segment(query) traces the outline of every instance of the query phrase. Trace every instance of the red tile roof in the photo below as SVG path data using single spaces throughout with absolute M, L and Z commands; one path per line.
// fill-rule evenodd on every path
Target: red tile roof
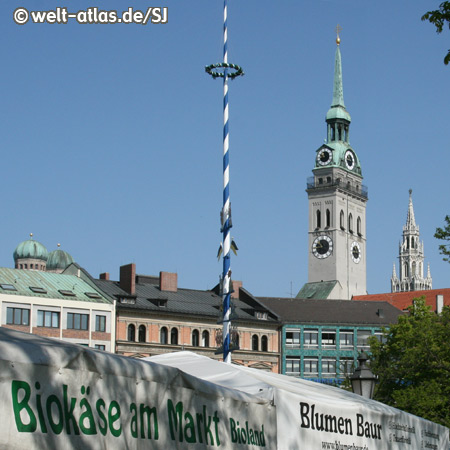
M 437 289 L 417 291 L 390 293 L 376 294 L 353 296 L 352 300 L 361 301 L 386 301 L 400 310 L 404 310 L 411 305 L 414 298 L 425 296 L 425 300 L 427 305 L 431 306 L 432 310 L 436 312 L 436 295 L 443 295 L 445 306 L 450 306 L 450 288 L 445 289 Z

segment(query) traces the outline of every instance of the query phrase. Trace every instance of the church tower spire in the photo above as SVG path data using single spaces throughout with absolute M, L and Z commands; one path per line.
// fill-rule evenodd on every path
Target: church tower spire
M 362 185 L 362 173 L 359 158 L 349 142 L 349 129 L 351 118 L 344 104 L 342 65 L 339 34 L 337 35 L 334 63 L 333 90 L 332 104 L 326 115 L 327 137 L 324 144 L 316 150 L 315 164 L 313 170 L 313 177 L 307 179 L 307 191 L 309 204 L 309 220 L 308 281 L 296 296 L 299 298 L 322 298 L 348 300 L 354 295 L 366 295 L 366 203 L 368 199 L 367 188 Z M 339 33 L 340 27 L 335 30 Z
M 428 263 L 427 275 L 424 279 L 424 247 L 423 242 L 420 242 L 419 227 L 416 223 L 412 198 L 412 191 L 410 188 L 409 193 L 409 200 L 406 223 L 403 227 L 403 234 L 402 241 L 399 245 L 399 278 L 394 272 L 391 278 L 391 292 L 403 292 L 419 290 L 428 290 L 432 289 L 432 280 L 429 265 Z

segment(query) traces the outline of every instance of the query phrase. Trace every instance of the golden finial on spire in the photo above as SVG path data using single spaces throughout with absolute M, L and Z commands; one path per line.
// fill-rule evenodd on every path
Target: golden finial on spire
M 338 24 L 335 29 L 337 35 L 336 39 L 336 43 L 339 47 L 340 43 L 340 39 L 339 34 L 342 30 L 342 26 L 341 28 L 339 24 Z
M 57 243 L 57 244 L 58 249 L 61 245 L 60 243 Z
M 34 238 L 33 237 L 33 233 L 30 233 L 30 239 Z

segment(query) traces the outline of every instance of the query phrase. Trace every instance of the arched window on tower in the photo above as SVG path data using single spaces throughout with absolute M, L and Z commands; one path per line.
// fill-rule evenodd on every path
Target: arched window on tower
M 327 209 L 326 212 L 326 227 L 330 227 L 331 225 L 331 213 L 329 209 Z
M 192 346 L 198 347 L 199 345 L 199 331 L 197 330 L 193 330 L 192 335 Z
M 415 276 L 416 274 L 416 262 L 413 262 L 412 265 L 412 276 Z
M 171 329 L 170 340 L 170 344 L 174 345 L 178 345 L 178 329 L 174 327 L 174 328 Z
M 128 327 L 127 340 L 130 341 L 134 342 L 135 340 L 135 325 L 131 324 Z
M 162 327 L 160 330 L 160 343 L 163 344 L 167 344 L 168 342 L 168 330 L 166 327 Z
M 362 234 L 361 219 L 358 215 L 357 222 L 357 233 L 360 237 Z
M 256 334 L 252 336 L 252 350 L 254 351 L 258 351 L 259 349 L 259 339 L 257 335 Z
M 334 141 L 335 139 L 335 129 L 333 125 L 331 125 L 331 141 Z
M 338 125 L 338 140 L 341 141 L 342 139 L 342 125 Z
M 409 275 L 408 266 L 406 262 L 404 265 L 404 275 L 405 277 L 409 277 Z
M 321 228 L 321 214 L 320 210 L 316 210 L 316 228 Z
M 202 346 L 205 347 L 209 347 L 209 332 L 206 330 L 205 329 L 202 333 Z
M 141 342 L 146 342 L 146 329 L 145 325 L 140 325 L 138 331 L 138 341 Z
M 353 233 L 353 217 L 351 213 L 349 214 L 348 223 L 348 228 L 350 233 Z
M 414 249 L 414 237 L 411 237 L 411 248 Z
M 340 215 L 340 227 L 343 231 L 345 228 L 345 219 L 344 212 L 345 211 L 341 210 Z

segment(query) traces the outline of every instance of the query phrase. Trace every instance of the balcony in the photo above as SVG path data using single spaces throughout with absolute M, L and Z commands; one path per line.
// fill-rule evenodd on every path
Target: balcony
M 307 190 L 327 189 L 336 187 L 344 191 L 349 193 L 363 198 L 366 200 L 368 199 L 368 189 L 366 185 L 352 184 L 349 182 L 345 182 L 340 179 L 333 180 L 321 179 L 322 178 L 309 177 L 307 180 Z M 322 180 L 322 182 L 319 181 Z

